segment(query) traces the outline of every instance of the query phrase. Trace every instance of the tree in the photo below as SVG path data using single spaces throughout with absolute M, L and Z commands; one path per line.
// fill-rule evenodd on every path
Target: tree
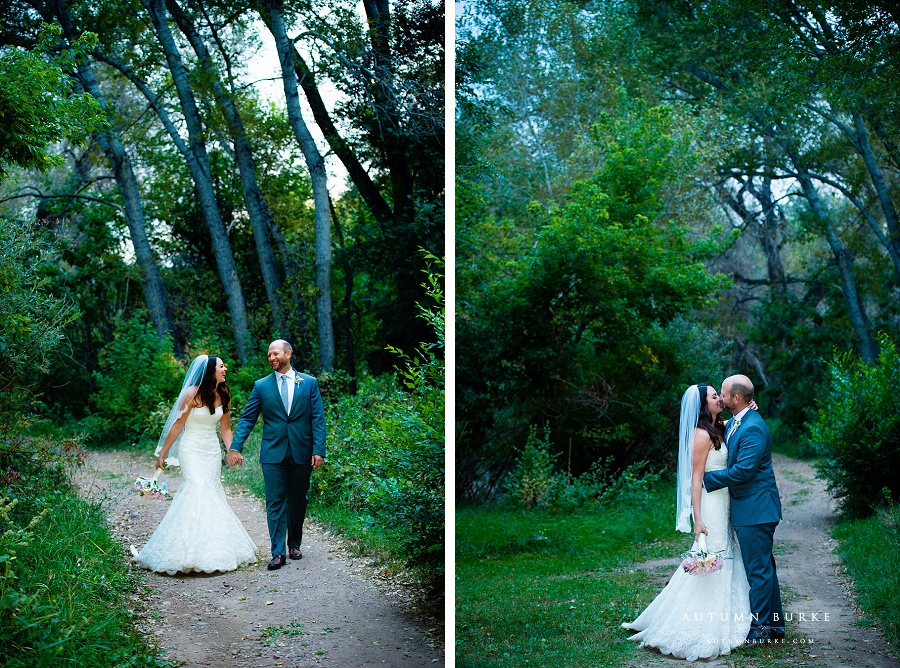
M 714 298 L 716 281 L 698 260 L 711 246 L 690 241 L 686 230 L 668 216 L 662 195 L 668 179 L 684 175 L 691 168 L 690 137 L 675 135 L 669 110 L 624 100 L 622 118 L 606 117 L 594 126 L 597 156 L 603 165 L 591 180 L 575 182 L 560 205 L 530 206 L 528 228 L 511 220 L 497 221 L 478 208 L 460 210 L 462 244 L 472 235 L 481 240 L 478 259 L 461 252 L 460 283 L 471 288 L 458 302 L 458 336 L 468 344 L 460 349 L 458 363 L 458 494 L 477 498 L 489 495 L 512 464 L 516 446 L 524 444 L 531 427 L 547 422 L 552 441 L 562 451 L 570 438 L 576 442 L 571 464 L 576 473 L 588 469 L 599 457 L 614 456 L 620 466 L 648 455 L 661 446 L 669 426 L 636 422 L 631 414 L 635 407 L 665 415 L 675 404 L 676 389 L 696 374 L 711 372 L 719 361 L 710 338 L 682 319 L 693 307 Z M 471 261 L 478 262 L 479 282 L 470 277 Z
M 292 129 L 304 155 L 313 185 L 313 194 L 315 201 L 316 229 L 316 262 L 317 316 L 321 365 L 324 371 L 332 371 L 334 360 L 334 338 L 332 324 L 331 281 L 331 210 L 324 161 L 304 120 L 300 109 L 297 80 L 293 62 L 294 52 L 286 32 L 283 16 L 283 3 L 279 0 L 272 0 L 266 4 L 264 18 L 275 39 L 280 61 L 288 114 Z
M 291 40 L 319 59 L 310 63 L 294 48 L 294 69 L 316 121 L 334 154 L 342 161 L 367 211 L 347 248 L 357 274 L 365 272 L 387 282 L 386 299 L 376 306 L 384 337 L 406 351 L 434 335 L 421 324 L 416 306 L 426 298 L 419 281 L 418 248 L 425 247 L 441 254 L 444 222 L 441 204 L 444 182 L 443 144 L 444 130 L 443 3 L 429 0 L 392 4 L 381 0 L 363 3 L 366 21 L 361 21 L 355 3 L 335 0 L 310 7 L 301 3 L 288 6 L 301 25 L 301 33 Z M 324 76 L 346 97 L 330 113 L 322 101 L 317 81 Z M 369 356 L 377 368 L 390 368 L 393 363 L 389 355 Z M 340 124 L 345 137 L 335 128 Z
M 29 51 L 16 47 L 0 49 L 0 156 L 0 178 L 6 175 L 11 166 L 44 169 L 59 162 L 59 158 L 49 153 L 49 147 L 68 136 L 74 141 L 83 141 L 106 123 L 98 102 L 85 93 L 74 93 L 63 68 L 71 65 L 70 54 L 55 59 L 45 55 L 60 34 L 60 30 L 45 26 L 34 49 Z M 62 329 L 76 315 L 71 303 L 50 294 L 36 267 L 43 247 L 33 225 L 21 225 L 4 216 L 0 220 L 0 417 L 5 421 L 16 415 L 31 399 L 31 394 L 40 379 L 36 372 L 46 371 L 52 355 L 62 339 Z M 91 46 L 94 36 L 86 35 L 73 42 L 73 48 L 83 51 Z
M 198 67 L 210 81 L 217 104 L 226 121 L 241 177 L 244 200 L 252 227 L 263 280 L 276 331 L 284 338 L 293 339 L 283 316 L 279 292 L 280 284 L 269 232 L 274 226 L 274 221 L 257 183 L 256 164 L 244 124 L 235 101 L 236 95 L 233 77 L 229 76 L 229 90 L 225 89 L 210 53 L 192 18 L 173 0 L 167 0 L 167 6 L 182 33 L 186 36 L 198 58 Z M 219 50 L 227 69 L 231 70 L 227 53 L 223 48 Z M 213 37 L 221 47 L 221 42 L 210 21 Z
M 124 205 L 124 211 L 135 250 L 135 256 L 142 272 L 142 285 L 144 296 L 159 338 L 175 337 L 174 325 L 167 307 L 168 300 L 158 267 L 147 235 L 143 203 L 134 169 L 121 139 L 121 133 L 108 110 L 89 59 L 83 56 L 77 61 L 77 77 L 81 87 L 97 100 L 109 118 L 109 129 L 97 135 L 98 141 L 113 165 L 115 176 Z M 62 27 L 65 38 L 72 44 L 76 39 L 72 20 L 65 3 L 61 0 L 54 6 L 55 16 Z M 34 3 L 35 8 L 49 16 L 51 10 L 43 3 Z
M 246 361 L 249 349 L 253 348 L 241 282 L 237 274 L 233 256 L 210 179 L 209 158 L 206 149 L 203 126 L 186 70 L 168 24 L 164 0 L 141 0 L 151 19 L 155 32 L 163 51 L 180 100 L 189 136 L 188 149 L 186 157 L 193 176 L 205 222 L 210 232 L 223 287 L 227 296 L 232 327 L 238 358 L 242 361 Z

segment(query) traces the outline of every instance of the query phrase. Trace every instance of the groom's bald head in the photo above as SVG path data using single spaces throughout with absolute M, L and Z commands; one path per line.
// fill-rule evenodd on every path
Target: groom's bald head
M 726 409 L 733 413 L 738 412 L 748 405 L 754 398 L 754 387 L 752 382 L 747 376 L 738 374 L 726 378 L 723 382 L 721 394 Z
M 275 346 L 279 347 L 282 351 L 292 351 L 292 346 L 287 340 L 279 339 L 272 342 L 269 347 L 270 349 Z

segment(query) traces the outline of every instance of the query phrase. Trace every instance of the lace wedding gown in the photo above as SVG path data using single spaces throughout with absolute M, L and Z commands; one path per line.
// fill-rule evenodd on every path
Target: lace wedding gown
M 621 624 L 624 628 L 640 631 L 628 639 L 642 642 L 642 646 L 657 648 L 661 653 L 688 660 L 705 659 L 727 654 L 733 649 L 743 644 L 750 626 L 749 587 L 739 547 L 730 522 L 730 497 L 727 487 L 713 492 L 701 491 L 701 517 L 708 532 L 706 549 L 711 552 L 723 550 L 724 564 L 722 570 L 705 576 L 689 575 L 679 566 L 664 589 L 634 622 Z M 710 450 L 705 467 L 706 472 L 727 468 L 727 451 L 724 445 L 718 450 Z
M 138 566 L 157 572 L 173 575 L 177 573 L 229 571 L 256 561 L 256 546 L 228 504 L 221 482 L 221 452 L 216 427 L 222 416 L 221 405 L 212 415 L 204 405 L 190 410 L 179 445 L 179 458 L 182 471 L 182 482 L 161 522 L 140 553 L 132 546 L 131 550 Z

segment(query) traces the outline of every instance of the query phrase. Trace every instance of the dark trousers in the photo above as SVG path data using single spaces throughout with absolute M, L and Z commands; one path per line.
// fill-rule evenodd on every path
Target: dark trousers
M 302 532 L 308 504 L 307 494 L 309 489 L 312 468 L 310 463 L 302 465 L 295 463 L 289 450 L 282 462 L 274 464 L 261 464 L 265 484 L 267 521 L 271 542 L 271 556 L 286 555 L 285 545 L 299 548 L 302 542 Z
M 764 625 L 779 630 L 784 630 L 784 619 L 776 566 L 772 552 L 774 533 L 778 522 L 764 524 L 734 527 L 740 546 L 744 565 L 750 587 L 750 608 L 754 618 L 751 622 L 751 630 Z

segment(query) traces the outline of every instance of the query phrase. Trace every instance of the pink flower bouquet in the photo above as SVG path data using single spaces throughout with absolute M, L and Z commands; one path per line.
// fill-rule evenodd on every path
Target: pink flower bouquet
M 722 557 L 720 555 L 722 551 L 711 553 L 705 549 L 701 548 L 702 549 L 692 550 L 682 555 L 683 559 L 681 567 L 685 572 L 691 575 L 704 576 L 721 570 L 724 564 Z

